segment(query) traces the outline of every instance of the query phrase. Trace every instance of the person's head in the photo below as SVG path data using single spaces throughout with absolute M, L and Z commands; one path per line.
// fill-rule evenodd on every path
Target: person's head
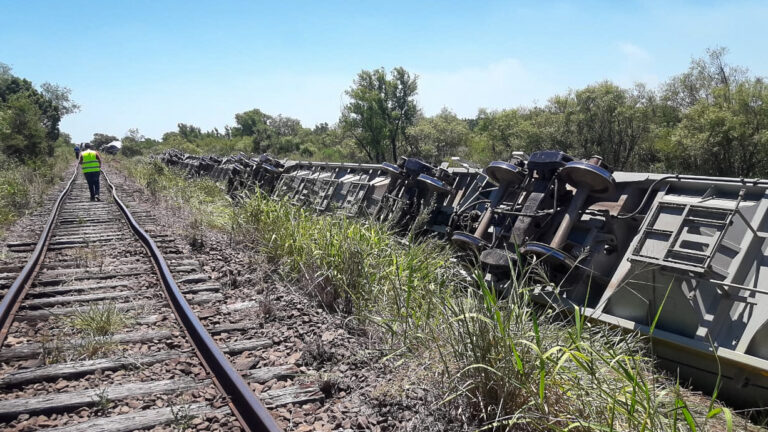
M 85 143 L 84 145 L 84 149 L 89 150 L 93 147 L 92 146 L 90 143 Z

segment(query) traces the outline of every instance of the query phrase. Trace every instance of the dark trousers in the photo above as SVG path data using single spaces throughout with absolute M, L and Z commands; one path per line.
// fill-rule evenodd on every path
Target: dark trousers
M 88 172 L 83 174 L 84 175 L 88 184 L 91 199 L 99 195 L 100 181 L 99 183 L 100 177 L 100 172 Z

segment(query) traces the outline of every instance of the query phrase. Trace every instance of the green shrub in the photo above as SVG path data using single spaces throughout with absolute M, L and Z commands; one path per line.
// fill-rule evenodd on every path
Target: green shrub
M 134 142 L 123 141 L 122 147 L 121 147 L 119 152 L 121 155 L 129 158 L 139 156 L 143 154 L 142 150 L 138 144 Z

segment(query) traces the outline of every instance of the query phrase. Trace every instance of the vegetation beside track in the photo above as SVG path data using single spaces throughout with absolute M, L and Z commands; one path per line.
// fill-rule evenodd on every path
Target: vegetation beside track
M 347 313 L 362 320 L 407 371 L 398 382 L 399 389 L 383 389 L 382 394 L 400 395 L 404 387 L 414 386 L 438 393 L 442 408 L 485 430 L 733 430 L 758 429 L 711 398 L 695 395 L 654 369 L 652 354 L 642 337 L 599 325 L 593 326 L 577 312 L 568 316 L 535 306 L 529 296 L 535 269 L 520 269 L 512 296 L 501 299 L 482 282 L 482 276 L 463 273 L 446 246 L 436 241 L 404 239 L 391 233 L 387 227 L 361 220 L 318 214 L 257 193 L 244 198 L 238 205 L 232 205 L 220 186 L 206 179 L 189 180 L 159 163 L 135 160 L 121 162 L 122 169 L 145 187 L 151 195 L 169 199 L 191 211 L 192 230 L 210 227 L 225 231 L 236 241 L 267 256 L 289 281 L 299 282 L 327 308 Z
M 74 157 L 70 135 L 60 132 L 59 124 L 62 117 L 78 111 L 80 107 L 70 99 L 71 90 L 48 82 L 36 87 L 28 80 L 14 75 L 8 65 L 0 62 L 0 232 L 21 215 L 42 203 L 42 198 L 50 187 L 59 181 Z
M 72 150 L 63 146 L 57 148 L 53 157 L 23 162 L 7 158 L 0 154 L 0 232 L 20 217 L 41 205 L 48 190 L 64 178 L 66 172 L 74 160 Z

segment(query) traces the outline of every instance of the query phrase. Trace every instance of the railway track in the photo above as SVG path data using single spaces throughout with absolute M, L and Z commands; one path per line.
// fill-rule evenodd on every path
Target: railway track
M 110 182 L 101 202 L 90 202 L 86 183 L 76 171 L 54 205 L 39 242 L 8 242 L 9 253 L 0 276 L 0 342 L 0 430 L 114 431 L 178 429 L 217 430 L 281 430 L 265 408 L 317 400 L 319 392 L 312 388 L 289 386 L 255 395 L 252 387 L 298 374 L 296 368 L 289 365 L 254 368 L 233 367 L 229 360 L 242 353 L 270 348 L 272 341 L 254 336 L 249 323 L 221 323 L 206 330 L 194 312 L 221 299 L 221 285 L 212 282 L 196 260 L 180 251 L 169 237 L 153 230 L 151 210 L 127 210 Z M 15 270 L 30 252 L 31 256 L 21 272 Z M 137 225 L 137 217 L 148 231 Z

